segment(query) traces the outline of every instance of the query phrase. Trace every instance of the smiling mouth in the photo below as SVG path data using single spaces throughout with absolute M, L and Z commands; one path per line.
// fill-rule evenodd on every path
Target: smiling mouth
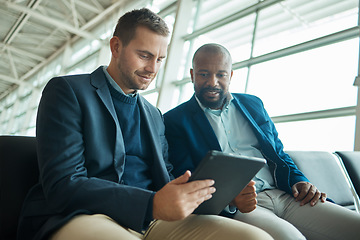
M 206 91 L 206 93 L 211 95 L 215 95 L 219 94 L 219 91 Z
M 219 89 L 205 89 L 203 92 L 203 93 L 206 97 L 210 97 L 211 98 L 216 97 L 220 94 L 221 90 Z
M 146 81 L 150 81 L 154 78 L 151 76 L 144 75 L 138 74 L 137 74 L 138 76 Z

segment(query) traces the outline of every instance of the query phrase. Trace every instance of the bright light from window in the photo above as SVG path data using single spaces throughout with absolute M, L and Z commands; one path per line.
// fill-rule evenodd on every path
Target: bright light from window
M 264 102 L 270 116 L 275 116 L 337 108 L 357 105 L 357 88 L 352 85 L 357 74 L 358 60 L 358 39 L 355 39 L 331 45 L 305 52 L 289 56 L 252 66 L 250 74 L 250 79 L 248 87 L 248 93 L 259 96 Z
M 302 121 L 283 123 L 277 123 L 276 126 L 279 136 L 283 143 L 285 150 L 302 150 L 325 151 L 350 151 L 354 150 L 355 115 L 348 117 L 343 117 L 324 119 Z

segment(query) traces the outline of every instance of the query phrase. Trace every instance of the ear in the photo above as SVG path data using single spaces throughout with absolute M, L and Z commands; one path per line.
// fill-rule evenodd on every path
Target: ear
M 233 76 L 233 70 L 231 70 L 230 78 L 230 82 Z
M 193 73 L 194 75 L 193 70 L 194 69 L 190 69 L 191 80 L 193 84 L 194 82 L 194 78 Z
M 110 49 L 112 53 L 113 57 L 118 58 L 120 54 L 122 46 L 122 42 L 121 41 L 118 37 L 114 36 L 110 39 Z

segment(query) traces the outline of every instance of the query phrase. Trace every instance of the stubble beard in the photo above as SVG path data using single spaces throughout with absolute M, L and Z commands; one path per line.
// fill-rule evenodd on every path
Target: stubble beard
M 135 91 L 140 90 L 144 90 L 148 88 L 154 78 L 154 76 L 150 76 L 149 74 L 140 72 L 137 70 L 134 72 L 127 71 L 120 66 L 122 65 L 119 65 L 120 75 L 120 80 L 121 78 L 124 85 L 129 89 L 131 89 Z M 151 81 L 148 82 L 150 83 L 144 83 L 138 79 L 137 80 L 138 76 L 140 79 L 140 76 L 149 76 L 151 77 Z
M 197 93 L 196 94 L 197 97 L 202 104 L 203 105 L 211 109 L 219 109 L 222 107 L 226 100 L 228 94 L 223 91 L 225 90 L 218 88 L 211 88 L 207 87 L 209 88 L 203 88 Z M 205 93 L 208 91 L 215 91 L 219 93 L 219 97 L 218 100 L 214 101 L 209 101 L 207 97 L 205 97 Z

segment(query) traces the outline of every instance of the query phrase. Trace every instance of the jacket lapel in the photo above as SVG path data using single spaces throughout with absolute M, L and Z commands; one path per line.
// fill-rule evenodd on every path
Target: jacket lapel
M 169 173 L 165 165 L 165 162 L 163 158 L 162 152 L 162 148 L 163 144 L 160 139 L 159 134 L 160 130 L 158 128 L 159 122 L 156 122 L 162 120 L 159 118 L 155 118 L 147 105 L 144 101 L 145 101 L 140 94 L 138 99 L 140 111 L 143 115 L 141 120 L 144 121 L 149 132 L 149 137 L 151 144 L 153 152 L 154 158 L 154 163 L 153 161 L 154 166 L 152 166 L 153 178 L 157 180 L 161 187 L 166 183 L 170 181 Z M 162 121 L 160 124 L 163 124 Z M 153 172 L 155 169 L 155 173 Z
M 218 141 L 216 136 L 204 112 L 199 105 L 195 97 L 195 95 L 193 95 L 193 96 L 189 101 L 189 105 L 188 105 L 193 116 L 193 120 L 198 129 L 202 132 L 201 136 L 203 136 L 203 141 L 204 141 L 209 145 L 209 149 L 221 151 L 221 148 Z
M 262 136 L 263 139 L 264 137 L 264 135 L 262 131 L 258 125 L 251 115 L 245 107 L 239 100 L 239 99 L 234 96 L 233 96 L 235 101 L 235 105 L 239 111 L 243 114 L 244 117 L 248 119 L 254 129 L 256 130 L 255 133 L 256 134 L 260 133 Z
M 266 157 L 268 152 L 266 149 L 271 149 L 272 152 L 276 154 L 276 150 L 275 150 L 273 145 L 269 144 L 271 142 L 268 137 L 260 127 L 243 104 L 239 101 L 239 99 L 234 96 L 235 101 L 235 105 L 239 111 L 243 114 L 244 117 L 248 119 L 251 124 L 252 128 L 253 126 L 254 133 L 256 136 L 261 145 L 263 146 L 261 151 L 264 156 L 267 160 L 274 161 L 270 158 Z M 271 164 L 269 166 L 272 168 Z
M 106 77 L 101 66 L 91 74 L 91 84 L 96 90 L 96 92 L 103 103 L 115 121 L 116 122 L 118 128 L 118 122 L 115 110 L 111 96 L 106 81 Z
M 114 162 L 115 168 L 117 172 L 119 180 L 119 182 L 124 171 L 125 159 L 125 149 L 123 136 L 121 130 L 114 106 L 109 89 L 106 82 L 107 80 L 105 75 L 103 71 L 103 66 L 102 65 L 91 74 L 91 85 L 97 90 L 95 90 L 100 99 L 108 111 L 111 116 L 116 127 L 116 140 L 114 148 Z

